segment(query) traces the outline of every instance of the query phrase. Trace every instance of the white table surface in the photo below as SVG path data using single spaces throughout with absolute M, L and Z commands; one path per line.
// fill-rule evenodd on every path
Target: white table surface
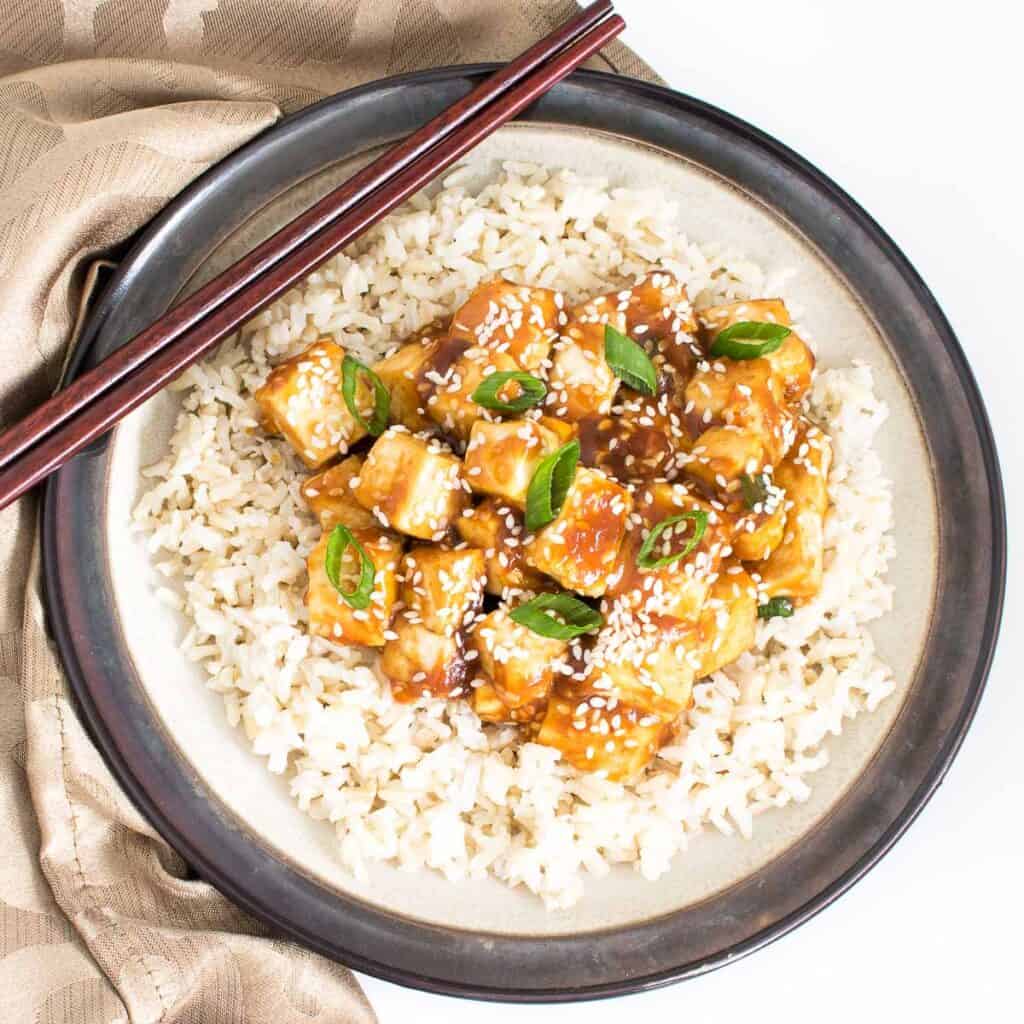
M 1024 485 L 1024 347 L 1020 300 L 1024 246 L 1020 126 L 1024 86 L 1018 45 L 1024 20 L 998 0 L 953 5 L 909 0 L 774 0 L 616 0 L 629 26 L 623 38 L 673 86 L 732 112 L 785 142 L 833 178 L 869 211 L 901 246 L 941 302 L 974 368 L 996 432 L 1012 525 Z M 1023 1020 L 1021 932 L 1024 915 L 1024 692 L 1020 556 L 1011 536 L 1009 585 L 1000 646 L 978 716 L 946 781 L 909 832 L 874 870 L 827 911 L 766 949 L 703 978 L 624 999 L 560 1006 L 486 1005 L 420 993 L 359 976 L 383 1023 L 530 1021 L 599 1024 L 633 1018 L 705 1022 L 880 1021 Z

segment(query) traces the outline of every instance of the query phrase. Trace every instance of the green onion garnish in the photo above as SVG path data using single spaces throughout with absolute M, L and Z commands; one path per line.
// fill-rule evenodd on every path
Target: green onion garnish
M 372 436 L 379 436 L 386 429 L 390 405 L 390 396 L 386 387 L 374 371 L 350 355 L 345 355 L 342 364 L 342 394 L 347 408 L 357 422 Z M 368 421 L 364 419 L 356 403 L 356 387 L 359 372 L 365 374 L 373 386 L 374 394 L 374 410 L 372 418 Z
M 357 609 L 365 609 L 369 606 L 373 589 L 375 576 L 374 564 L 362 545 L 345 526 L 339 524 L 334 527 L 327 544 L 324 567 L 328 579 L 337 592 L 350 607 Z M 360 578 L 357 586 L 351 591 L 344 590 L 341 585 L 340 574 L 343 556 L 350 545 L 354 548 L 360 559 Z
M 565 592 L 556 594 L 541 594 L 511 611 L 510 618 L 515 622 L 542 636 L 555 639 L 566 640 L 594 631 L 603 624 L 603 616 L 589 605 L 570 594 Z M 552 612 L 559 616 L 562 621 L 552 616 Z
M 711 357 L 724 356 L 737 360 L 745 360 L 757 358 L 775 352 L 791 332 L 790 328 L 778 324 L 766 322 L 749 322 L 745 321 L 733 324 L 718 333 L 709 350 Z
M 794 607 L 792 599 L 782 596 L 772 598 L 765 603 L 760 605 L 757 612 L 759 618 L 766 620 L 777 617 L 787 618 L 792 616 L 794 612 Z
M 657 388 L 657 377 L 654 365 L 642 347 L 630 338 L 610 325 L 606 323 L 604 338 L 604 353 L 606 361 L 614 374 L 631 388 L 647 396 L 653 396 Z
M 519 413 L 540 403 L 547 394 L 547 388 L 542 380 L 524 371 L 498 371 L 487 376 L 474 391 L 470 397 L 473 402 L 485 408 L 505 413 Z M 499 393 L 503 387 L 512 382 L 518 383 L 520 391 L 517 397 L 507 400 L 500 397 Z
M 739 478 L 744 501 L 747 507 L 753 509 L 759 504 L 763 504 L 768 499 L 770 480 L 766 474 L 753 475 L 743 474 Z
M 535 471 L 528 488 L 526 502 L 525 526 L 529 532 L 534 532 L 545 526 L 557 517 L 573 480 L 581 452 L 579 440 L 573 440 L 564 445 L 543 460 Z
M 708 521 L 708 512 L 701 510 L 692 510 L 665 519 L 655 525 L 644 542 L 637 556 L 637 564 L 639 568 L 646 570 L 658 569 L 671 564 L 691 553 L 703 537 Z M 693 532 L 683 549 L 658 559 L 651 557 L 654 547 L 660 535 L 666 530 L 683 521 L 694 521 Z

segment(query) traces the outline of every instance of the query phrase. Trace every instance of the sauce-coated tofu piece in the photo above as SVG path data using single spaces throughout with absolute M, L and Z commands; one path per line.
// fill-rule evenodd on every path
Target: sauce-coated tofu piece
M 766 561 L 754 564 L 751 570 L 760 575 L 763 591 L 768 597 L 785 596 L 797 601 L 810 599 L 820 590 L 823 571 L 824 533 L 824 519 L 828 506 L 827 480 L 831 462 L 831 446 L 827 437 L 817 428 L 805 427 L 798 436 L 789 455 L 775 470 L 775 483 L 786 491 L 787 520 L 783 539 Z
M 667 726 L 658 717 L 625 705 L 617 705 L 611 709 L 600 697 L 601 706 L 593 706 L 586 700 L 558 689 L 549 702 L 535 742 L 559 749 L 566 761 L 581 771 L 602 773 L 612 780 L 626 780 L 635 776 L 654 758 Z
M 696 622 L 722 558 L 726 556 L 734 527 L 734 517 L 691 492 L 684 484 L 652 483 L 636 490 L 629 532 L 622 546 L 615 570 L 609 583 L 608 594 L 637 615 L 659 624 Z M 708 517 L 704 532 L 693 551 L 669 565 L 647 569 L 641 568 L 637 561 L 640 551 L 652 528 L 661 522 L 688 512 L 702 512 Z M 660 536 L 667 538 L 656 546 L 653 552 L 655 558 L 665 557 L 681 549 L 693 534 L 695 523 L 691 520 L 676 525 L 684 531 L 668 538 L 666 529 Z
M 337 643 L 378 647 L 383 646 L 396 601 L 398 568 L 402 545 L 399 538 L 380 529 L 352 531 L 374 565 L 375 574 L 370 606 L 364 610 L 351 607 L 333 586 L 326 573 L 325 561 L 330 532 L 325 533 L 308 558 L 308 586 L 306 597 L 311 632 Z M 340 577 L 342 589 L 352 592 L 358 584 L 361 562 L 355 550 L 350 544 L 343 555 Z
M 523 419 L 498 422 L 477 421 L 473 426 L 465 457 L 464 474 L 473 490 L 504 500 L 521 509 L 525 509 L 527 491 L 536 469 L 546 456 L 557 450 L 562 445 L 559 435 L 536 421 Z
M 700 312 L 699 319 L 706 346 L 710 346 L 719 332 L 738 322 L 765 322 L 791 326 L 791 320 L 784 302 L 780 299 L 755 299 L 706 308 Z M 790 403 L 797 403 L 810 387 L 815 361 L 810 349 L 796 333 L 792 331 L 777 350 L 763 357 L 769 362 L 782 387 L 785 400 Z
M 509 708 L 518 709 L 547 698 L 565 660 L 569 646 L 566 641 L 544 637 L 513 621 L 506 608 L 499 608 L 486 616 L 475 625 L 469 639 L 469 646 L 479 655 L 474 667 L 493 687 L 500 700 Z
M 784 495 L 771 508 L 761 512 L 749 511 L 738 519 L 732 545 L 735 556 L 744 561 L 758 561 L 768 558 L 784 537 L 787 517 Z
M 690 453 L 691 458 L 686 464 L 685 471 L 688 475 L 707 484 L 711 489 L 737 494 L 739 487 L 739 479 L 743 474 L 758 475 L 769 464 L 763 436 L 752 429 L 729 425 L 712 427 L 699 436 Z
M 285 437 L 305 464 L 314 470 L 347 451 L 349 446 L 365 436 L 366 432 L 354 418 L 345 403 L 341 391 L 341 368 L 345 353 L 342 347 L 327 339 L 320 339 L 300 354 L 275 367 L 255 396 L 268 429 Z M 356 404 L 366 419 L 373 414 L 373 394 L 363 375 L 359 376 L 356 391 Z
M 701 354 L 696 338 L 697 322 L 684 285 L 673 274 L 659 270 L 648 275 L 630 289 L 617 294 L 626 299 L 627 334 L 650 350 L 655 346 L 667 364 L 680 373 L 685 384 Z
M 496 280 L 478 287 L 452 317 L 451 336 L 465 339 L 471 343 L 511 357 L 517 367 L 532 372 L 545 363 L 557 334 L 562 315 L 562 299 L 559 293 L 545 289 L 513 284 L 502 280 Z
M 539 725 L 539 720 L 543 715 L 546 708 L 546 701 L 541 701 L 515 708 L 511 708 L 505 705 L 498 696 L 496 689 L 491 684 L 478 680 L 474 681 L 471 702 L 474 710 L 482 721 L 494 724 L 512 724 L 521 726 L 528 725 L 532 726 Z
M 494 499 L 487 499 L 475 508 L 466 509 L 455 525 L 459 536 L 467 543 L 482 550 L 485 556 L 487 577 L 486 590 L 493 595 L 505 596 L 518 591 L 543 589 L 546 578 L 527 564 L 522 540 L 526 535 L 522 514 L 516 509 Z
M 374 364 L 373 369 L 389 391 L 390 399 L 390 421 L 405 425 L 411 432 L 434 431 L 437 425 L 427 416 L 423 394 L 423 374 L 429 369 L 434 354 L 445 331 L 446 324 L 438 322 L 427 326 L 413 336 L 395 352 Z
M 357 501 L 376 516 L 382 524 L 423 540 L 441 540 L 466 505 L 468 496 L 464 488 L 460 461 L 438 442 L 413 435 L 400 427 L 391 427 L 380 436 L 368 453 L 353 492 Z
M 411 621 L 421 623 L 434 632 L 450 634 L 471 624 L 471 619 L 482 603 L 486 573 L 484 552 L 474 548 L 448 549 L 431 546 L 418 546 L 407 552 L 402 564 L 401 600 L 405 608 L 405 617 Z
M 431 381 L 432 391 L 426 399 L 427 414 L 445 434 L 462 442 L 468 441 L 474 424 L 482 420 L 493 420 L 498 417 L 495 413 L 473 401 L 471 396 L 486 377 L 495 372 L 517 371 L 519 367 L 510 356 L 503 352 L 475 346 L 467 350 Z
M 605 592 L 627 529 L 633 501 L 628 490 L 599 471 L 579 466 L 557 518 L 541 530 L 526 547 L 526 559 L 529 564 L 559 581 L 566 589 L 590 596 L 599 596 Z
M 736 560 L 727 560 L 712 587 L 700 618 L 700 662 L 697 673 L 699 677 L 707 676 L 733 661 L 755 644 L 758 599 L 757 590 L 751 578 Z
M 318 519 L 324 530 L 328 532 L 339 523 L 353 529 L 376 529 L 379 525 L 374 516 L 355 500 L 351 484 L 353 479 L 358 479 L 364 461 L 361 457 L 352 455 L 340 463 L 306 479 L 300 489 L 302 496 Z
M 429 630 L 424 625 L 412 622 L 401 613 L 395 618 L 390 637 L 383 647 L 380 660 L 380 670 L 391 683 L 392 695 L 396 701 L 407 703 L 425 697 L 453 698 L 467 695 L 467 667 L 460 634 L 447 635 Z

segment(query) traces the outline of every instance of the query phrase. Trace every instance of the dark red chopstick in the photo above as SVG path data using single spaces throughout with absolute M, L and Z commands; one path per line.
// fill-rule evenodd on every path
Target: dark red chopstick
M 162 348 L 132 373 L 121 378 L 55 431 L 46 435 L 18 459 L 0 471 L 0 509 L 6 506 L 166 385 L 223 338 L 333 255 L 568 75 L 572 70 L 621 32 L 625 22 L 614 15 L 599 22 L 575 42 L 544 63 L 414 161 L 363 200 L 274 264 L 271 268 Z M 6 442 L 6 435 L 0 435 L 0 447 Z
M 0 468 L 6 467 L 48 434 L 83 411 L 103 393 L 128 376 L 235 295 L 266 274 L 280 260 L 320 232 L 468 122 L 537 68 L 612 15 L 612 0 L 598 0 L 479 84 L 463 98 L 351 177 L 151 325 L 93 369 L 82 376 L 0 435 Z

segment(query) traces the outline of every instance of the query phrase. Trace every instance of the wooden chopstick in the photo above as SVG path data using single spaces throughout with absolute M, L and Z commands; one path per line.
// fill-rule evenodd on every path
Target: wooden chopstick
M 267 273 L 275 264 L 337 220 L 478 115 L 537 68 L 612 16 L 612 0 L 598 0 L 480 83 L 471 92 L 351 177 L 171 310 L 108 357 L 0 435 L 0 468 L 6 467 L 45 436 L 86 409 L 99 395 L 130 375 L 163 348 L 171 344 L 218 308 Z

